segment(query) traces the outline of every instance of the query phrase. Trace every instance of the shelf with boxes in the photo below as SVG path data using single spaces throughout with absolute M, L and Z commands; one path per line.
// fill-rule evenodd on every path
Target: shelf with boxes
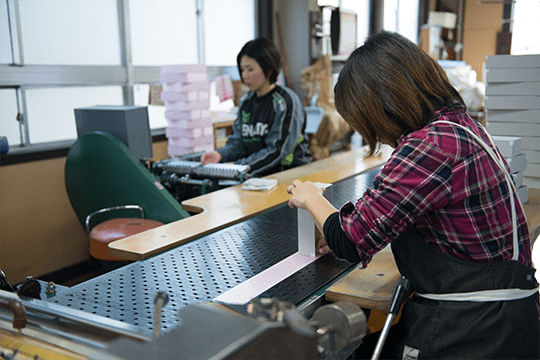
M 179 156 L 195 152 L 210 151 L 214 150 L 214 133 L 212 120 L 210 112 L 210 84 L 207 77 L 205 64 L 190 64 L 188 65 L 168 65 L 161 68 L 160 78 L 162 85 L 161 99 L 164 103 L 166 108 L 165 114 L 168 124 L 165 135 L 168 139 L 168 152 L 171 157 Z
M 424 51 L 436 60 L 457 60 L 461 59 L 462 40 L 461 37 L 463 25 L 461 22 L 463 17 L 454 12 L 442 12 L 430 11 L 428 14 L 427 24 L 423 25 L 421 29 L 420 45 Z
M 487 130 L 493 135 L 520 138 L 520 146 L 526 160 L 526 167 L 523 173 L 523 182 L 525 186 L 540 189 L 540 55 L 497 55 L 486 57 L 486 97 L 485 101 Z
M 523 183 L 524 177 L 524 171 L 527 165 L 527 158 L 526 154 L 522 152 L 521 143 L 521 137 L 496 136 L 494 134 L 493 140 L 508 164 L 517 189 L 519 197 L 522 203 L 528 201 L 528 186 Z

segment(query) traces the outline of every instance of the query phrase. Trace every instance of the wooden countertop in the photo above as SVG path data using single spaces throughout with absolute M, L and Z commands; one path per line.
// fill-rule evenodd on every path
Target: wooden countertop
M 170 249 L 200 237 L 248 219 L 257 215 L 287 204 L 290 197 L 285 188 L 295 179 L 305 181 L 310 180 L 314 182 L 333 183 L 349 178 L 384 164 L 385 160 L 380 156 L 374 157 L 364 160 L 365 149 L 361 148 L 336 155 L 306 165 L 270 175 L 265 178 L 278 178 L 278 185 L 269 191 L 261 192 L 241 190 L 241 185 L 234 186 L 190 199 L 182 202 L 182 207 L 186 210 L 197 214 L 187 218 L 113 242 L 109 246 L 110 253 L 131 260 L 140 260 Z
M 376 310 L 386 311 L 390 304 L 395 285 L 401 275 L 397 269 L 391 248 L 389 246 L 373 256 L 373 258 L 366 269 L 356 268 L 328 288 L 325 293 L 325 298 L 330 301 L 350 301 L 361 307 Z

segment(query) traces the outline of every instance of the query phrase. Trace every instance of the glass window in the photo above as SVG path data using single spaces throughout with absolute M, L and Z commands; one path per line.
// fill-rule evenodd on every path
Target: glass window
M 135 66 L 158 66 L 172 64 L 185 64 L 198 63 L 196 8 L 195 0 L 173 1 L 130 0 L 129 5 L 132 52 L 132 61 Z
M 329 6 L 338 7 L 340 2 L 339 0 L 317 0 L 318 6 Z
M 19 23 L 24 65 L 68 65 L 73 67 L 62 69 L 62 77 L 25 90 L 27 126 L 30 144 L 73 139 L 77 137 L 73 108 L 97 105 L 120 105 L 124 103 L 122 87 L 115 82 L 125 76 L 127 69 L 122 66 L 123 45 L 126 51 L 131 50 L 128 66 L 146 67 L 150 69 L 134 69 L 135 79 L 137 84 L 133 86 L 135 105 L 148 105 L 150 124 L 151 129 L 167 127 L 163 106 L 148 104 L 149 84 L 141 84 L 140 73 L 152 79 L 161 65 L 199 63 L 199 44 L 203 44 L 206 65 L 217 68 L 236 67 L 236 55 L 244 44 L 255 37 L 255 0 L 129 0 L 126 7 L 130 34 L 125 37 L 130 43 L 123 43 L 120 24 L 124 14 L 118 5 L 125 0 L 0 0 L 0 64 L 5 67 L 12 63 L 11 40 L 16 41 L 17 34 L 11 34 L 9 26 L 9 15 L 18 15 L 7 5 L 18 4 L 19 12 Z M 21 145 L 19 124 L 14 120 L 17 114 L 16 91 L 5 88 L 0 92 L 0 135 L 9 136 L 12 144 Z M 113 75 L 110 82 L 93 78 L 85 67 L 79 69 L 78 65 L 102 66 Z M 18 80 L 19 72 L 9 71 L 14 81 L 6 86 L 24 83 L 32 73 L 23 70 Z M 200 30 L 198 21 L 197 4 L 202 3 L 203 12 L 199 15 L 205 26 Z M 71 86 L 72 82 L 71 73 L 77 79 L 86 78 L 84 85 Z
M 514 2 L 513 16 L 512 31 L 511 54 L 515 55 L 534 54 L 540 54 L 540 37 L 537 35 L 540 34 L 540 20 L 538 15 L 540 14 L 540 1 L 522 0 L 518 0 Z
M 398 29 L 398 5 L 399 0 L 384 0 L 384 7 L 383 26 L 384 30 L 391 31 L 397 31 Z
M 17 120 L 16 121 L 17 113 L 16 91 L 11 89 L 0 90 L 0 135 L 8 137 L 8 142 L 10 146 L 15 145 L 20 145 L 21 141 L 20 140 L 19 124 Z
M 7 64 L 12 63 L 11 51 L 10 32 L 8 17 L 7 6 L 7 2 L 3 1 L 0 1 L 0 60 L 0 64 Z
M 418 45 L 418 26 L 419 2 L 415 0 L 384 0 L 384 30 L 397 32 L 406 37 Z
M 117 2 L 113 0 L 104 0 L 100 1 L 90 0 L 49 0 L 45 1 L 25 0 L 19 0 L 24 61 L 27 64 L 60 65 L 116 65 L 121 64 Z
M 255 37 L 255 12 L 253 0 L 204 0 L 204 7 L 205 59 L 208 66 L 229 66 L 236 65 L 236 57 L 244 44 Z M 231 21 L 225 21 L 228 19 L 234 19 Z
M 30 89 L 26 91 L 26 96 L 28 115 L 27 114 L 30 142 L 37 143 L 70 139 L 76 139 L 77 135 L 74 111 L 75 108 L 87 107 L 98 105 L 123 105 L 123 96 L 122 87 L 118 86 L 97 86 L 95 87 L 72 87 L 37 89 Z

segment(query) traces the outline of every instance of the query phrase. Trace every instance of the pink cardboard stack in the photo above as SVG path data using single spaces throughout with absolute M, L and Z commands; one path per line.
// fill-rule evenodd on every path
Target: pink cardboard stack
M 163 89 L 161 95 L 161 99 L 164 103 L 166 108 L 165 116 L 169 125 L 166 130 L 166 136 L 168 140 L 168 153 L 172 157 L 195 152 L 210 151 L 214 150 L 214 141 L 212 120 L 210 114 L 210 85 L 207 79 L 206 64 L 192 64 L 190 65 L 169 65 L 161 67 L 161 81 Z

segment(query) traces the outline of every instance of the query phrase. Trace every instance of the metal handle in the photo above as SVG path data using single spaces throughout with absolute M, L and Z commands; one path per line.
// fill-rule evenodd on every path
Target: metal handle
M 388 314 L 387 318 L 380 335 L 373 354 L 371 360 L 378 360 L 383 346 L 387 336 L 390 329 L 391 324 L 393 320 L 397 315 L 403 303 L 408 297 L 411 293 L 411 286 L 409 280 L 403 276 L 397 281 L 394 291 L 388 310 Z
M 26 311 L 20 300 L 16 294 L 2 290 L 0 293 L 0 307 L 12 312 L 13 314 L 13 318 L 12 327 L 20 331 L 22 328 L 26 327 L 27 323 Z
M 141 206 L 137 205 L 124 205 L 122 206 L 117 206 L 106 208 L 101 209 L 94 212 L 93 212 L 86 217 L 85 226 L 86 224 L 86 232 L 87 236 L 89 236 L 90 230 L 90 221 L 93 216 L 110 211 L 117 210 L 121 210 L 132 209 L 139 210 L 141 213 L 142 218 L 145 218 L 145 214 L 143 209 Z
M 160 333 L 160 323 L 161 313 L 163 306 L 165 306 L 169 300 L 169 298 L 166 292 L 161 291 L 156 294 L 154 301 L 155 305 L 154 320 L 154 338 L 158 338 Z

